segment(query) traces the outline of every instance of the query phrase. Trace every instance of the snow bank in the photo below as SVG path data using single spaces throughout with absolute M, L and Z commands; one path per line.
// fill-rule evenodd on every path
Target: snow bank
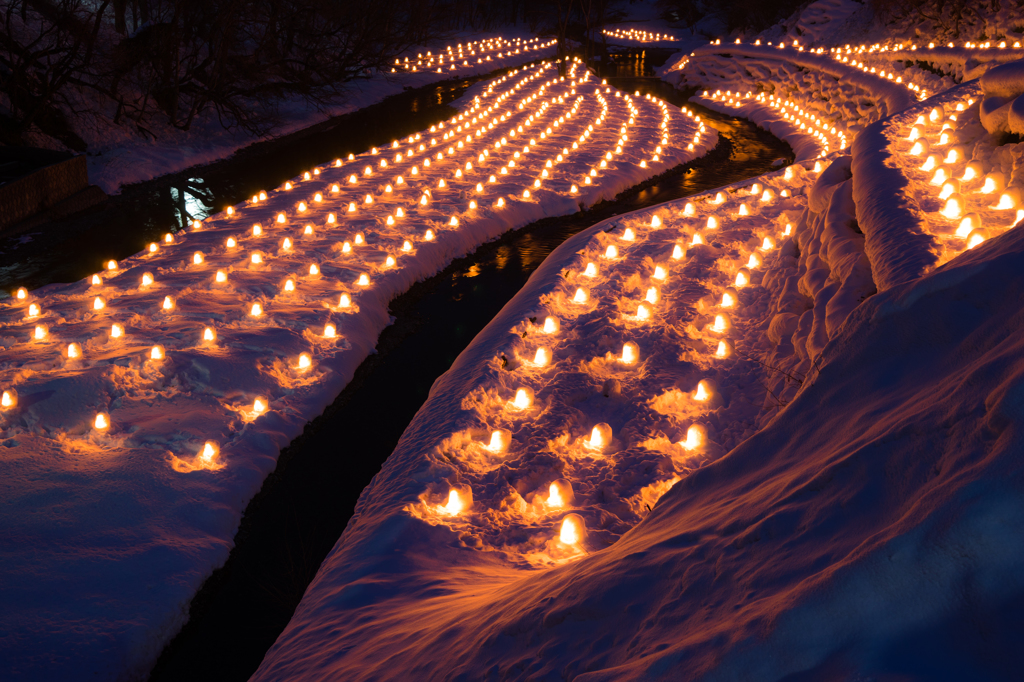
M 330 119 L 379 102 L 408 88 L 417 88 L 451 79 L 483 74 L 554 56 L 554 47 L 547 40 L 538 48 L 508 50 L 507 46 L 523 39 L 513 31 L 501 36 L 459 36 L 487 42 L 489 46 L 480 62 L 447 64 L 441 73 L 435 69 L 375 74 L 367 79 L 354 81 L 346 86 L 345 100 L 318 109 L 301 100 L 288 101 L 281 104 L 279 113 L 282 123 L 270 135 L 258 139 L 242 130 L 224 130 L 215 117 L 199 119 L 188 132 L 166 125 L 152 124 L 153 137 L 140 138 L 136 133 L 110 123 L 114 114 L 93 121 L 83 118 L 77 131 L 89 145 L 88 168 L 90 181 L 109 194 L 116 194 L 122 185 L 146 181 L 163 175 L 206 164 L 231 156 L 236 151 L 256 142 L 296 132 Z M 445 45 L 422 46 L 421 52 L 445 52 Z
M 389 321 L 388 301 L 486 240 L 546 216 L 569 214 L 713 148 L 717 136 L 689 115 L 662 102 L 597 86 L 575 63 L 561 80 L 551 62 L 473 86 L 458 117 L 383 149 L 312 169 L 275 190 L 235 207 L 81 282 L 47 287 L 8 299 L 0 311 L 0 390 L 6 392 L 0 418 L 0 602 L 0 670 L 29 679 L 118 679 L 144 676 L 166 641 L 182 626 L 191 597 L 214 569 L 226 560 L 243 509 L 275 465 L 277 453 L 341 391 Z
M 789 144 L 793 150 L 797 162 L 811 160 L 828 155 L 831 148 L 843 149 L 846 145 L 845 133 L 830 133 L 829 127 L 822 124 L 821 120 L 807 114 L 792 101 L 776 100 L 773 95 L 770 99 L 749 92 L 742 94 L 729 91 L 725 93 L 704 91 L 690 99 L 706 107 L 731 116 L 746 118 Z
M 976 244 L 1016 225 L 1024 215 L 1020 194 L 1024 186 L 1019 164 L 1024 150 L 1020 144 L 1002 144 L 983 129 L 979 108 L 982 92 L 976 80 L 946 92 L 871 127 L 856 140 L 853 147 L 854 193 L 860 223 L 879 289 L 884 290 L 896 284 L 911 281 Z
M 1024 558 L 1021 448 L 1024 417 L 1019 408 L 1024 364 L 1019 329 L 1024 322 L 1018 301 L 1024 294 L 1024 233 L 1011 230 L 916 281 L 872 297 L 855 309 L 821 353 L 817 373 L 766 427 L 737 445 L 729 454 L 689 474 L 663 495 L 638 525 L 611 544 L 587 541 L 588 552 L 552 569 L 516 568 L 497 552 L 480 551 L 464 528 L 429 523 L 401 511 L 443 463 L 422 460 L 425 451 L 448 437 L 466 408 L 461 398 L 495 372 L 494 349 L 519 344 L 508 333 L 534 314 L 542 292 L 569 289 L 592 241 L 616 239 L 602 223 L 560 247 L 436 385 L 385 467 L 361 498 L 356 515 L 305 596 L 291 622 L 253 679 L 392 679 L 761 680 L 955 677 L 986 680 L 1012 679 L 1024 661 L 1017 645 L 1024 629 L 1016 616 L 1024 591 L 1019 565 Z M 822 177 L 808 201 L 832 212 L 836 195 L 850 190 L 840 163 L 831 178 Z M 588 412 L 599 398 L 592 380 L 565 394 Z M 690 365 L 657 363 L 646 374 L 689 377 Z M 626 485 L 638 474 L 631 469 L 610 475 L 608 485 Z
M 719 55 L 726 54 L 734 58 L 738 56 L 748 58 L 739 62 L 745 66 L 748 60 L 754 60 L 749 63 L 757 66 L 766 65 L 765 61 L 784 61 L 805 69 L 828 75 L 835 79 L 860 90 L 877 101 L 880 118 L 903 110 L 916 101 L 906 87 L 836 61 L 828 55 L 805 51 L 801 48 L 730 43 L 726 45 L 706 45 L 693 51 L 692 58 L 696 59 L 705 55 Z
M 764 356 L 781 340 L 766 332 L 787 281 L 773 274 L 792 262 L 796 239 L 810 252 L 812 242 L 827 245 L 807 258 L 832 263 L 854 286 L 858 262 L 846 264 L 839 234 L 830 240 L 805 218 L 808 196 L 803 193 L 817 175 L 795 166 L 763 178 L 600 223 L 560 246 L 439 381 L 381 472 L 360 499 L 355 516 L 255 679 L 388 676 L 424 673 L 402 653 L 410 644 L 395 626 L 402 619 L 409 637 L 420 637 L 433 626 L 407 613 L 427 606 L 416 595 L 441 572 L 453 572 L 473 582 L 471 590 L 502 591 L 506 579 L 536 580 L 533 570 L 559 566 L 616 544 L 676 481 L 750 437 L 780 407 L 765 392 Z M 560 529 L 569 517 L 586 526 L 586 541 L 568 546 Z M 809 342 L 790 328 L 785 345 Z M 395 644 L 395 654 L 381 657 L 380 642 Z M 342 661 L 325 652 L 340 648 L 348 652 Z M 359 623 L 358 630 L 338 629 L 339 623 Z

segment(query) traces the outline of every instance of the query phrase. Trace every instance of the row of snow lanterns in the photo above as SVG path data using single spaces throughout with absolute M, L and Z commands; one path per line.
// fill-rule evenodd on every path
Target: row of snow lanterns
M 974 104 L 973 98 L 956 104 L 954 112 L 947 117 L 944 106 L 938 104 L 926 114 L 921 114 L 909 128 L 906 140 L 912 143 L 909 155 L 926 159 L 919 169 L 926 172 L 934 172 L 929 184 L 940 186 L 938 198 L 945 202 L 940 212 L 947 219 L 960 221 L 954 235 L 965 240 L 965 248 L 970 250 L 989 237 L 978 213 L 967 213 L 968 200 L 964 193 L 967 183 L 980 183 L 974 194 L 996 199 L 988 208 L 992 210 L 1017 210 L 1013 224 L 1019 223 L 1024 217 L 1020 191 L 1006 188 L 1005 176 L 999 172 L 985 173 L 980 163 L 967 160 L 967 148 L 953 144 L 958 115 Z M 928 141 L 929 126 L 941 126 L 934 144 Z M 943 154 L 929 153 L 933 149 L 948 147 Z M 955 177 L 957 167 L 964 164 L 959 178 Z
M 762 255 L 751 253 L 746 266 L 736 270 L 735 286 L 727 287 L 722 293 L 719 311 L 710 330 L 719 337 L 714 357 L 727 359 L 732 353 L 732 343 L 723 336 L 731 330 L 732 322 L 726 310 L 734 310 L 739 303 L 737 290 L 750 283 L 750 270 L 762 266 Z M 562 518 L 558 540 L 572 548 L 583 549 L 582 543 L 586 535 L 585 520 L 578 514 L 572 513 Z M 603 422 L 594 426 L 582 445 L 585 450 L 598 453 L 603 452 L 613 441 L 613 431 L 611 425 Z M 438 512 L 453 516 L 465 511 L 472 496 L 470 489 L 450 489 L 447 504 L 438 506 Z M 571 484 L 563 478 L 551 483 L 546 506 L 552 509 L 564 508 L 572 493 Z M 707 427 L 696 422 L 688 426 L 685 438 L 677 444 L 687 452 L 703 448 L 707 438 Z M 524 386 L 518 388 L 506 407 L 511 411 L 524 412 L 533 406 L 535 396 L 532 388 Z M 486 449 L 496 454 L 505 452 L 511 443 L 511 433 L 504 429 L 493 430 Z M 691 394 L 693 401 L 707 404 L 715 397 L 716 389 L 711 379 L 701 379 Z M 661 300 L 658 283 L 648 288 L 643 302 L 638 307 L 637 320 L 650 319 L 650 306 Z M 636 342 L 626 341 L 617 362 L 630 366 L 640 362 L 640 350 Z M 537 346 L 530 367 L 547 367 L 552 360 L 553 352 L 547 345 Z M 541 334 L 556 335 L 562 331 L 559 317 L 547 316 L 541 326 Z M 667 278 L 669 266 L 667 262 L 655 265 L 650 277 L 662 285 Z M 774 198 L 771 191 L 754 182 L 749 192 L 766 202 Z M 590 299 L 589 291 L 579 286 L 572 298 L 573 303 L 586 304 Z M 766 235 L 757 251 L 765 255 L 775 248 L 775 240 Z M 602 256 L 608 261 L 620 258 L 618 246 L 610 243 Z M 627 245 L 636 241 L 637 233 L 627 226 L 619 239 Z M 583 277 L 596 277 L 599 267 L 590 260 L 582 272 Z M 671 256 L 671 260 L 681 260 L 685 254 L 683 247 L 676 243 Z M 684 206 L 684 215 L 695 216 L 696 209 L 691 201 Z M 651 217 L 650 228 L 657 229 L 663 225 L 657 214 Z M 710 203 L 720 206 L 725 200 L 721 191 Z M 792 235 L 792 223 L 787 223 L 783 236 Z M 709 215 L 709 227 L 717 227 L 717 221 Z M 815 163 L 815 171 L 820 172 L 822 168 L 820 163 Z M 785 173 L 786 180 L 793 177 L 791 173 Z M 750 215 L 742 211 L 738 215 Z
M 603 29 L 603 34 L 619 39 L 626 39 L 642 42 L 677 41 L 676 37 L 667 33 L 653 32 L 640 29 L 631 28 L 629 29 Z
M 106 413 L 98 413 L 94 420 L 94 427 L 101 432 L 110 429 L 110 416 Z M 165 356 L 165 348 L 157 344 L 149 352 L 149 360 L 162 360 Z M 313 365 L 309 354 L 304 353 L 299 356 L 297 370 L 307 370 Z M 13 388 L 4 393 L 3 403 L 6 408 L 16 405 L 16 392 Z M 68 348 L 68 357 L 75 360 L 82 355 L 79 344 L 71 343 Z M 110 336 L 115 339 L 124 337 L 124 327 L 118 324 L 112 324 Z M 208 326 L 203 333 L 203 341 L 208 343 L 216 340 L 216 331 Z M 266 401 L 258 397 L 254 403 L 253 413 L 260 414 L 266 409 Z M 91 304 L 94 310 L 106 309 L 106 301 L 97 295 Z M 166 311 L 173 310 L 175 303 L 172 297 L 166 296 L 161 307 Z M 216 444 L 207 443 L 200 459 L 207 460 L 211 458 L 211 448 L 216 448 Z M 324 330 L 325 338 L 333 338 L 337 333 L 333 324 L 328 323 Z M 201 265 L 205 259 L 203 252 L 196 252 L 191 259 L 194 265 Z M 48 330 L 40 326 L 35 329 L 35 337 L 40 340 L 47 336 Z M 249 314 L 258 317 L 263 313 L 261 304 L 254 304 Z M 262 192 L 252 198 L 254 206 L 267 199 L 266 193 Z M 308 180 L 321 174 L 319 169 L 314 169 L 312 173 L 304 173 L 304 179 Z M 352 301 L 347 294 L 342 294 L 340 304 L 343 308 Z M 260 236 L 263 232 L 262 226 L 258 224 L 253 226 L 253 236 Z M 145 273 L 142 280 L 144 286 L 153 283 L 152 275 Z M 357 283 L 362 286 L 370 285 L 367 276 L 363 273 Z M 16 298 L 23 299 L 27 298 L 27 291 L 23 288 L 16 292 Z M 30 305 L 30 314 L 39 315 L 39 305 L 34 303 Z M 115 260 L 107 263 L 107 270 L 115 271 L 119 268 Z M 219 270 L 216 275 L 216 281 L 224 282 L 227 274 Z M 227 242 L 228 249 L 237 246 L 236 238 L 229 238 Z M 253 263 L 261 263 L 261 253 L 252 254 Z M 286 222 L 285 214 L 280 213 L 275 221 L 282 224 Z M 94 275 L 90 281 L 94 284 L 103 283 L 99 275 Z M 155 253 L 159 247 L 154 242 L 148 249 L 150 254 Z M 174 241 L 173 235 L 167 234 L 164 241 L 169 244 Z M 236 211 L 231 206 L 227 210 L 229 217 L 234 216 Z M 318 274 L 315 263 L 310 269 L 310 274 Z M 202 226 L 200 221 L 195 221 L 193 227 L 199 230 Z M 458 226 L 458 220 L 452 216 L 451 225 Z M 425 238 L 429 241 L 433 236 L 429 229 Z M 284 185 L 285 190 L 291 189 L 293 185 L 289 182 Z M 317 203 L 323 199 L 320 193 L 314 199 Z M 310 234 L 312 226 L 307 225 L 305 234 Z M 356 243 L 362 242 L 361 235 L 356 235 Z M 291 279 L 284 285 L 287 291 L 289 283 L 294 287 Z M 667 113 L 662 128 L 667 128 Z M 290 239 L 286 238 L 284 244 L 290 247 Z M 667 144 L 667 131 L 665 131 L 663 141 Z M 341 161 L 337 160 L 334 166 L 341 167 Z M 407 251 L 410 243 L 406 241 L 404 246 Z M 451 120 L 462 119 L 464 115 L 460 115 Z M 299 202 L 300 212 L 305 203 Z M 349 155 L 349 161 L 354 159 L 353 155 Z M 659 103 L 664 112 L 664 103 Z M 520 85 L 530 79 L 524 79 Z M 335 222 L 329 218 L 329 224 Z M 574 71 L 577 64 L 573 63 Z
M 830 148 L 827 135 L 831 135 L 837 138 L 839 150 L 845 149 L 847 145 L 847 140 L 844 132 L 836 129 L 834 125 L 830 126 L 817 116 L 803 109 L 796 103 L 790 100 L 785 100 L 772 94 L 760 93 L 756 96 L 751 92 L 743 93 L 717 90 L 713 93 L 705 90 L 702 95 L 714 101 L 720 101 L 730 106 L 738 107 L 743 105 L 742 99 L 753 100 L 778 109 L 785 119 L 790 121 L 816 138 L 822 146 L 821 156 L 828 155 Z
M 866 73 L 876 75 L 880 78 L 902 84 L 920 99 L 926 99 L 927 92 L 915 84 L 911 83 L 904 84 L 901 77 L 891 72 L 878 71 L 873 67 L 869 67 L 862 63 L 843 55 L 843 48 L 832 47 L 830 51 L 834 59 L 839 62 L 848 64 Z M 822 55 L 826 50 L 822 47 L 806 50 L 812 54 Z M 796 40 L 792 40 L 792 47 L 801 52 L 805 51 L 804 47 Z M 783 41 L 774 46 L 782 50 L 788 45 Z M 711 41 L 711 45 L 721 45 L 721 38 Z M 752 45 L 761 47 L 761 39 L 756 39 Z M 850 55 L 853 51 L 846 45 L 846 55 Z M 737 38 L 733 44 L 742 44 L 741 39 Z M 772 42 L 768 40 L 767 45 L 772 46 Z
M 445 56 L 449 58 L 450 71 L 457 67 L 456 60 L 462 60 L 462 66 L 469 66 L 468 57 L 477 57 L 477 65 L 486 61 L 491 61 L 491 56 L 485 53 L 498 51 L 497 57 L 516 55 L 526 52 L 539 50 L 554 45 L 556 41 L 550 40 L 542 43 L 539 38 L 524 40 L 518 38 L 511 41 L 499 38 L 468 42 L 464 52 L 462 42 L 454 50 L 451 45 L 447 46 L 447 56 L 443 51 L 435 55 L 429 50 L 424 57 L 423 53 L 418 54 L 415 62 L 411 62 L 408 56 L 403 60 L 396 58 L 394 65 L 411 71 L 416 71 L 420 68 L 432 68 L 436 62 L 438 66 L 437 72 L 441 72 Z M 396 68 L 392 68 L 391 72 L 396 72 Z

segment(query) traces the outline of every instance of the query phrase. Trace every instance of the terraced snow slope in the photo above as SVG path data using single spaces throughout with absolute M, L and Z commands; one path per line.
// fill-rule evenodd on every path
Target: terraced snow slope
M 389 321 L 388 301 L 486 240 L 545 216 L 568 214 L 708 150 L 717 138 L 692 116 L 665 104 L 600 86 L 575 62 L 561 79 L 550 61 L 474 87 L 458 117 L 389 147 L 323 165 L 120 262 L 84 281 L 17 294 L 0 310 L 0 388 L 5 394 L 0 420 L 0 567 L 0 669 L 28 678 L 113 679 L 143 675 L 186 616 L 188 602 L 207 576 L 226 560 L 242 510 L 275 465 L 277 453 L 341 391 Z

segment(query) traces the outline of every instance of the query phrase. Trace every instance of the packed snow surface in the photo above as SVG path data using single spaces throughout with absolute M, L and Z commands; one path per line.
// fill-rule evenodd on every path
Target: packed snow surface
M 1000 82 L 960 84 L 904 61 L 960 60 L 964 73 L 1012 60 L 1014 47 L 820 46 L 716 43 L 670 62 L 663 77 L 708 88 L 701 103 L 749 116 L 792 142 L 804 165 L 599 224 L 561 245 L 437 383 L 381 472 L 361 497 L 356 514 L 253 679 L 522 679 L 627 680 L 1016 679 L 1024 659 L 1017 644 L 1024 630 L 1016 613 L 1023 603 L 1021 413 L 1024 244 L 1019 145 L 985 131 L 982 98 L 1019 95 L 1010 64 Z M 801 25 L 847 24 L 860 10 L 838 0 L 814 3 Z
M 919 278 L 874 296 L 870 268 L 855 221 L 850 157 L 840 157 L 821 173 L 792 172 L 599 224 L 561 246 L 439 381 L 382 471 L 360 499 L 358 511 L 253 680 L 346 679 L 888 679 L 1010 679 L 1023 661 L 1016 643 L 1024 630 L 1014 613 L 1022 602 L 1021 483 L 1021 346 L 1024 234 L 1012 229 Z M 528 388 L 530 400 L 517 405 L 520 388 Z
M 243 509 L 275 465 L 277 454 L 341 391 L 389 321 L 390 299 L 488 239 L 546 216 L 571 213 L 707 151 L 718 139 L 692 113 L 595 84 L 591 74 L 574 62 L 560 79 L 555 63 L 547 62 L 471 88 L 458 117 L 379 150 L 325 164 L 165 240 L 83 281 L 18 292 L 3 305 L 0 332 L 0 517 L 4 519 L 0 533 L 0 670 L 19 679 L 115 679 L 144 676 L 167 640 L 183 625 L 192 596 L 213 569 L 225 562 Z

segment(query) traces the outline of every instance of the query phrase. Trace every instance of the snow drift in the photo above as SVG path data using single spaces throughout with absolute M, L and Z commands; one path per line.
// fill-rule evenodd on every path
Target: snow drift
M 463 545 L 451 530 L 388 513 L 400 495 L 400 453 L 444 431 L 452 394 L 461 395 L 474 381 L 479 362 L 472 345 L 437 384 L 385 468 L 361 499 L 357 515 L 311 585 L 295 616 L 253 679 L 575 679 L 580 681 L 646 679 L 743 680 L 1011 678 L 1024 662 L 1017 644 L 1024 628 L 1014 612 L 1024 603 L 1022 463 L 1024 411 L 1024 350 L 1018 331 L 1024 323 L 1024 233 L 1014 230 L 982 244 L 913 283 L 896 286 L 861 303 L 821 354 L 819 373 L 768 426 L 719 460 L 689 475 L 663 496 L 647 518 L 609 547 L 542 573 L 515 569 Z M 506 325 L 521 314 L 516 297 L 491 325 Z M 535 281 L 553 275 L 541 268 Z

